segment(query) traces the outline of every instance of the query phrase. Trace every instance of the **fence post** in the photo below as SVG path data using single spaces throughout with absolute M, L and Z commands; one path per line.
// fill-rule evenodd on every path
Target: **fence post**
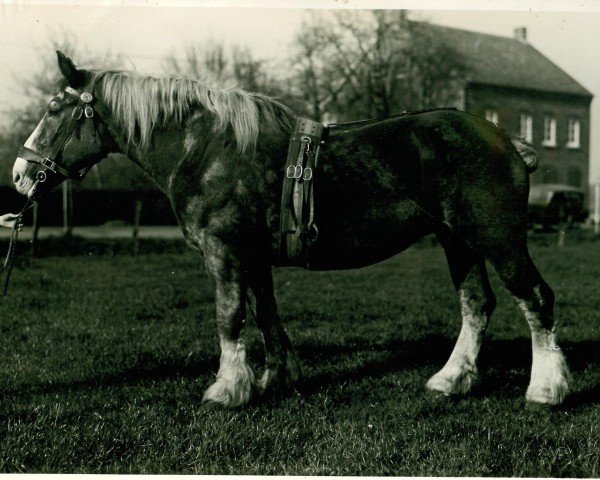
M 63 214 L 63 232 L 64 236 L 72 236 L 72 220 L 73 216 L 72 214 L 73 206 L 72 189 L 70 180 L 65 180 L 62 185 L 62 192 Z
M 133 237 L 133 255 L 136 256 L 139 254 L 139 230 L 141 214 L 142 205 L 142 201 L 138 198 L 135 202 L 134 220 Z
M 37 256 L 38 246 L 39 223 L 38 210 L 39 205 L 36 203 L 33 207 L 33 220 L 32 231 L 31 250 L 31 254 L 33 257 Z
M 559 248 L 560 248 L 564 247 L 565 243 L 566 230 L 566 226 L 563 222 L 559 227 L 558 238 L 558 242 L 557 244 Z
M 595 205 L 594 209 L 594 231 L 595 235 L 600 234 L 600 182 L 595 184 L 594 205 Z

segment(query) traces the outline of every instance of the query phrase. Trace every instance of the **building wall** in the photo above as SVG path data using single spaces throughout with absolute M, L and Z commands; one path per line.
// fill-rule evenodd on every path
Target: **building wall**
M 589 173 L 590 97 L 584 97 L 554 94 L 496 87 L 487 85 L 470 85 L 465 88 L 465 111 L 484 117 L 487 110 L 495 110 L 498 114 L 498 123 L 511 134 L 520 134 L 520 114 L 528 114 L 532 116 L 533 124 L 533 134 L 532 143 L 538 153 L 539 167 L 531 176 L 531 184 L 544 183 L 559 183 L 571 185 L 581 188 L 588 194 Z M 544 117 L 548 113 L 556 118 L 556 147 L 542 146 L 544 130 Z M 580 148 L 567 148 L 569 118 L 577 118 L 580 122 Z

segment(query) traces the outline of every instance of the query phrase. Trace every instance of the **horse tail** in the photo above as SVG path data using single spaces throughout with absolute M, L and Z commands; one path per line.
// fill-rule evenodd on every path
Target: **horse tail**
M 512 144 L 521 158 L 526 164 L 528 173 L 532 173 L 537 169 L 538 165 L 538 160 L 536 152 L 532 145 L 520 136 L 515 136 L 510 139 Z

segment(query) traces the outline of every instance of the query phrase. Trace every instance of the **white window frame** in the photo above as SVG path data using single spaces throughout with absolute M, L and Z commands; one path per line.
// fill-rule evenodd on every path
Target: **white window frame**
M 543 138 L 542 145 L 547 146 L 556 146 L 556 120 L 555 116 L 547 113 L 544 117 L 544 123 Z
M 569 148 L 580 148 L 580 142 L 581 124 L 579 119 L 572 117 L 568 118 L 568 140 L 566 146 Z
M 491 109 L 487 109 L 485 112 L 485 116 L 486 120 L 498 125 L 498 112 L 495 110 Z
M 528 114 L 520 114 L 520 136 L 528 142 L 532 143 L 533 139 L 533 119 L 532 115 Z

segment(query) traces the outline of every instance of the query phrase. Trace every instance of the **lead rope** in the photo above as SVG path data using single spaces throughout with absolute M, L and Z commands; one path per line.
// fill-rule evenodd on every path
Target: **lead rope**
M 35 203 L 28 199 L 15 220 L 12 228 L 8 251 L 3 264 L 0 268 L 0 273 L 6 272 L 3 290 L 0 295 L 0 299 L 4 299 L 6 297 L 14 262 L 19 231 L 23 224 L 22 220 L 24 212 L 31 208 Z

